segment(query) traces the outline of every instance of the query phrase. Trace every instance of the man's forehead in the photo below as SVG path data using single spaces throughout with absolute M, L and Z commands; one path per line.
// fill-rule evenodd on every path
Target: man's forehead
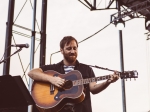
M 71 42 L 65 44 L 65 46 L 77 46 L 77 43 L 75 41 L 71 41 Z

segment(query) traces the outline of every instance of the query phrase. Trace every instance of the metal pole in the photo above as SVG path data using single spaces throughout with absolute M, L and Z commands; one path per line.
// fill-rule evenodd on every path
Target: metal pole
M 120 60 L 121 72 L 124 72 L 124 61 L 123 58 L 124 60 L 123 55 L 123 43 L 122 34 L 122 30 L 119 30 L 119 34 L 120 46 Z M 125 80 L 123 79 L 121 79 L 122 91 L 122 102 L 123 108 L 123 112 L 126 112 L 126 102 L 125 89 Z M 120 10 L 120 5 L 121 7 L 120 2 L 119 0 L 117 1 L 118 5 L 118 12 L 120 12 Z M 119 14 L 118 16 L 120 17 L 120 13 Z
M 96 8 L 96 0 L 93 1 L 94 8 Z
M 32 23 L 33 23 L 32 28 L 32 32 L 31 43 L 31 47 L 30 60 L 30 71 L 33 67 L 34 69 L 34 56 L 35 42 L 35 29 L 36 15 L 36 2 L 38 1 L 34 0 L 33 14 L 33 18 Z M 33 81 L 30 77 L 29 79 L 29 90 L 31 93 L 31 89 Z M 33 105 L 29 105 L 28 108 L 28 112 L 32 112 L 33 108 Z
M 42 9 L 41 24 L 41 35 L 40 50 L 40 66 L 45 65 L 45 61 L 46 47 L 46 24 L 47 10 L 47 0 L 42 0 Z
M 120 62 L 121 68 L 121 72 L 124 72 L 124 61 L 123 58 L 124 60 L 123 55 L 123 43 L 122 36 L 122 32 L 123 31 L 119 30 L 119 34 L 120 44 Z M 123 108 L 123 112 L 126 112 L 126 102 L 125 89 L 125 80 L 123 79 L 121 79 L 122 91 L 122 100 Z
M 13 23 L 14 11 L 15 0 L 9 0 L 9 4 L 8 15 L 7 25 L 6 32 L 5 47 L 4 52 L 5 52 L 4 59 L 5 59 L 10 56 L 11 51 L 11 47 L 8 47 L 11 45 L 12 35 L 12 27 Z M 9 57 L 5 63 L 4 61 L 3 68 L 3 75 L 9 75 L 10 63 L 10 59 Z

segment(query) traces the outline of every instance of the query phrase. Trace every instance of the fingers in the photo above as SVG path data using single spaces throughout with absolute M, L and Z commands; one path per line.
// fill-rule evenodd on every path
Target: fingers
M 65 81 L 66 80 L 59 77 L 53 77 L 53 80 L 52 78 L 51 83 L 60 88 L 64 85 Z
M 64 84 L 64 82 L 59 82 L 58 85 L 58 87 L 62 87 Z
M 110 74 L 111 78 L 107 81 L 111 83 L 112 83 L 117 81 L 119 78 L 120 77 L 116 74 L 112 74 L 111 76 Z

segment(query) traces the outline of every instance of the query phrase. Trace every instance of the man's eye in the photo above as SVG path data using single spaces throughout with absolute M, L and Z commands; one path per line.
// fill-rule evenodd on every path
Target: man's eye
M 77 47 L 72 47 L 74 48 L 70 47 L 66 49 L 68 50 L 72 50 L 70 49 L 77 50 Z
M 68 49 L 67 47 L 67 50 L 71 50 L 70 46 Z
M 75 47 L 72 49 L 77 50 L 77 48 Z

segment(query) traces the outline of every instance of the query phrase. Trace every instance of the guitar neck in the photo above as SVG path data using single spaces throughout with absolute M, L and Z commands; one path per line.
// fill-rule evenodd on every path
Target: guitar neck
M 108 79 L 112 77 L 109 75 L 105 75 L 107 76 L 103 76 L 97 77 L 89 78 L 77 80 L 71 81 L 73 82 L 73 86 L 76 86 L 86 84 L 93 82 L 95 82 Z

